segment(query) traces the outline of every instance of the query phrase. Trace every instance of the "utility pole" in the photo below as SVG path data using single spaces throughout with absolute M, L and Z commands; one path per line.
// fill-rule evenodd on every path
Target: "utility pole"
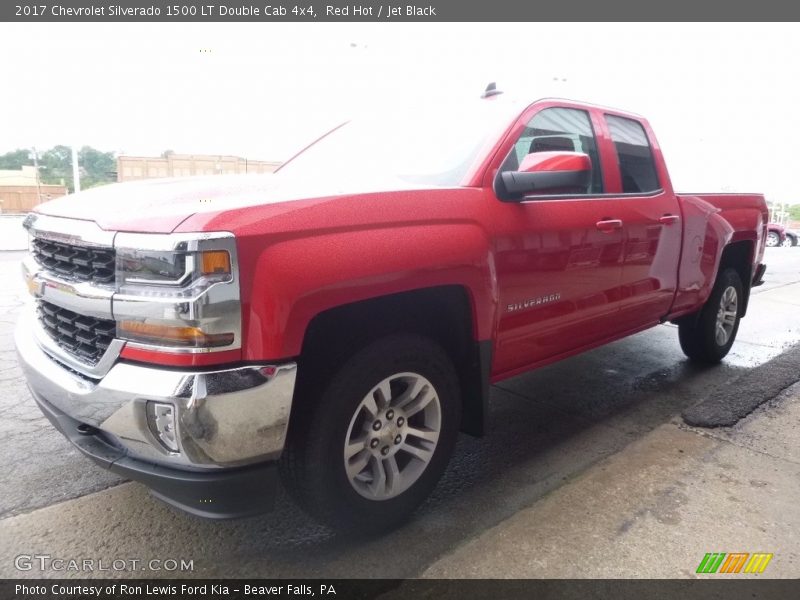
M 32 147 L 33 154 L 33 158 L 35 170 L 35 175 L 37 190 L 37 200 L 38 200 L 37 204 L 41 204 L 42 200 L 41 197 L 40 182 L 38 160 L 37 151 L 35 147 Z
M 71 148 L 72 156 L 73 181 L 74 183 L 74 193 L 80 192 L 80 187 L 78 157 L 77 148 L 74 144 Z

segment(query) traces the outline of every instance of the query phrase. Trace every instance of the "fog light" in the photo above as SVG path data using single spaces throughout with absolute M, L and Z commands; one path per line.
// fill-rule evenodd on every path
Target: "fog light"
M 171 452 L 178 453 L 178 449 L 174 406 L 170 404 L 155 402 L 147 402 L 147 410 L 148 424 L 152 432 L 163 446 Z

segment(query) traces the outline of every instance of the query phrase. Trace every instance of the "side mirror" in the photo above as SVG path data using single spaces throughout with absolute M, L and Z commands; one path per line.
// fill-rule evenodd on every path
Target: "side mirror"
M 540 191 L 567 190 L 575 188 L 585 188 L 591 181 L 592 164 L 588 155 L 584 153 L 565 151 L 531 153 L 525 156 L 517 171 L 508 171 L 499 173 L 494 182 L 495 194 L 503 201 L 516 201 L 521 199 L 527 194 Z

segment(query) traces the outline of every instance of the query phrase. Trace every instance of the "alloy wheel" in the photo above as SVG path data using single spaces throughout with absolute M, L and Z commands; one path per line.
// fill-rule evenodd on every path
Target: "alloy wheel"
M 738 310 L 738 296 L 736 290 L 733 286 L 729 286 L 724 291 L 721 297 L 717 314 L 715 335 L 716 343 L 720 346 L 724 346 L 728 341 L 733 333 L 737 318 Z
M 376 385 L 360 402 L 350 422 L 345 441 L 343 455 L 346 474 L 353 488 L 362 496 L 371 500 L 386 500 L 396 497 L 414 484 L 423 473 L 433 457 L 441 431 L 442 411 L 437 391 L 428 379 L 417 373 L 404 372 L 389 376 Z

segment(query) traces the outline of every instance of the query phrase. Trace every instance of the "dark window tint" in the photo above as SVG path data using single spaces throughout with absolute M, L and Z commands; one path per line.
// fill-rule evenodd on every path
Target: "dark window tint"
M 616 150 L 624 193 L 644 193 L 653 191 L 660 188 L 651 149 L 644 129 L 640 123 L 634 120 L 610 115 L 605 115 Z
M 579 192 L 595 194 L 603 192 L 602 179 L 596 141 L 588 113 L 582 110 L 565 108 L 550 108 L 537 113 L 528 124 L 502 166 L 503 171 L 516 170 L 524 157 L 529 153 L 551 151 L 566 151 L 583 152 L 590 157 L 592 164 L 592 179 L 587 189 Z

